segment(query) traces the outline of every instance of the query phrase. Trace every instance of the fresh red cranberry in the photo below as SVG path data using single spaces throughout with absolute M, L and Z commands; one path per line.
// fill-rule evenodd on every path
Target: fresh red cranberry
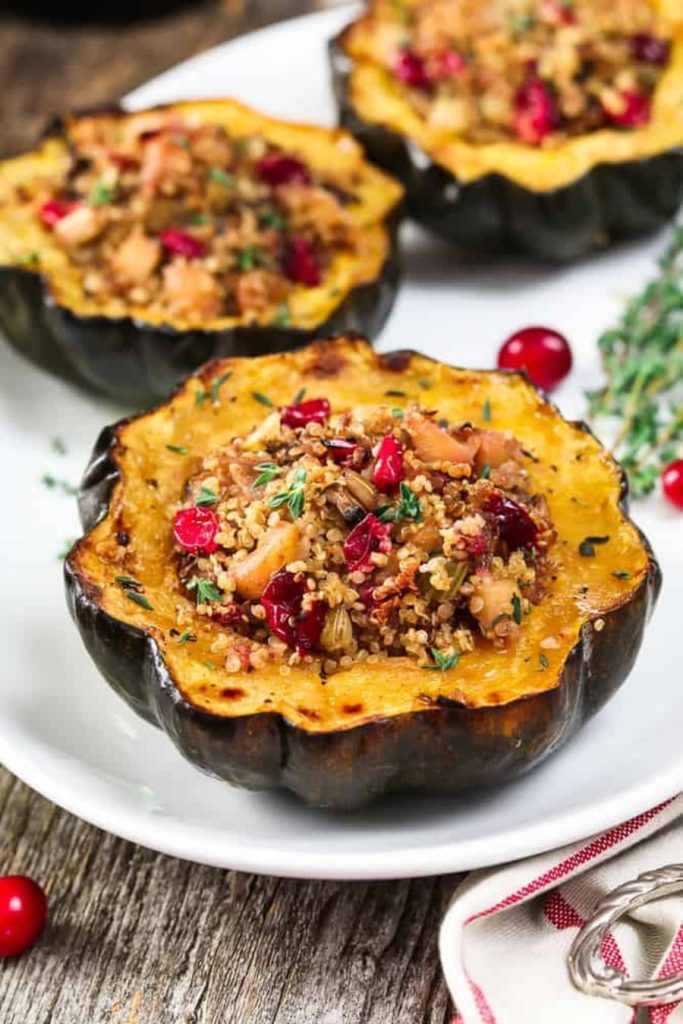
M 323 439 L 323 444 L 331 458 L 336 462 L 344 466 L 352 465 L 355 453 L 360 446 L 355 442 L 340 438 Z
M 634 90 L 620 93 L 624 108 L 619 112 L 604 108 L 605 115 L 615 125 L 625 128 L 635 128 L 643 126 L 649 122 L 651 114 L 651 102 L 649 97 L 645 94 Z
M 186 551 L 195 554 L 201 552 L 209 554 L 217 549 L 215 538 L 220 526 L 220 522 L 216 512 L 205 506 L 194 506 L 178 510 L 175 515 L 173 525 L 173 533 L 176 543 Z
M 520 87 L 515 98 L 514 126 L 516 133 L 520 139 L 530 145 L 538 146 L 557 127 L 558 119 L 553 98 L 547 87 L 539 78 L 531 77 Z
M 0 957 L 12 957 L 20 954 L 32 945 L 40 935 L 45 925 L 47 917 L 47 900 L 41 887 L 29 877 L 20 875 L 0 877 Z
M 358 571 L 367 572 L 375 568 L 371 558 L 371 554 L 378 551 L 387 554 L 391 549 L 391 542 L 389 538 L 391 528 L 390 524 L 383 523 L 370 512 L 348 535 L 343 545 L 344 555 L 350 572 Z
M 315 398 L 285 407 L 281 411 L 280 415 L 282 423 L 293 428 L 300 428 L 311 422 L 322 424 L 326 422 L 330 415 L 331 410 L 329 401 L 325 398 Z
M 396 77 L 403 83 L 411 87 L 425 90 L 430 88 L 431 84 L 423 58 L 418 54 L 409 49 L 403 49 L 397 56 L 393 65 L 393 71 Z
M 372 481 L 376 488 L 383 493 L 388 493 L 396 489 L 404 477 L 404 454 L 403 445 L 394 437 L 390 434 L 381 441 L 376 457 L 372 475 Z
M 462 54 L 455 50 L 446 50 L 438 57 L 438 71 L 439 77 L 446 78 L 459 76 L 465 70 L 467 63 Z
M 542 326 L 532 326 L 517 331 L 508 338 L 499 350 L 497 364 L 500 369 L 525 370 L 531 380 L 536 386 L 548 391 L 554 389 L 570 372 L 572 365 L 572 353 L 567 339 L 557 331 Z
M 307 591 L 305 576 L 301 573 L 295 574 L 287 570 L 281 570 L 272 576 L 264 590 L 261 601 L 266 614 L 266 621 L 272 633 L 292 648 L 302 651 L 309 651 L 318 644 L 324 623 L 325 609 L 322 602 L 316 600 L 307 611 L 302 613 L 303 598 Z
M 670 52 L 670 42 L 643 32 L 631 37 L 629 41 L 630 52 L 633 59 L 653 64 L 660 67 L 666 65 Z
M 184 257 L 190 259 L 200 258 L 206 253 L 206 248 L 203 242 L 190 233 L 180 230 L 173 229 L 160 232 L 159 236 L 165 248 L 171 255 Z
M 66 216 L 81 206 L 82 202 L 78 200 L 53 199 L 44 203 L 40 208 L 39 212 L 42 223 L 49 227 L 53 227 Z
M 683 459 L 677 459 L 669 464 L 663 471 L 661 479 L 663 492 L 668 501 L 677 508 L 683 510 Z
M 489 497 L 483 509 L 490 514 L 497 526 L 500 539 L 505 542 L 510 550 L 531 547 L 535 543 L 538 531 L 535 523 L 526 509 L 519 503 L 496 492 Z
M 263 156 L 256 164 L 256 173 L 263 182 L 273 187 L 289 184 L 308 184 L 311 180 L 310 172 L 304 163 L 295 157 L 285 154 L 273 152 Z
M 285 272 L 292 281 L 311 287 L 319 285 L 322 279 L 322 273 L 314 252 L 307 240 L 301 237 L 295 237 L 291 239 L 285 255 Z

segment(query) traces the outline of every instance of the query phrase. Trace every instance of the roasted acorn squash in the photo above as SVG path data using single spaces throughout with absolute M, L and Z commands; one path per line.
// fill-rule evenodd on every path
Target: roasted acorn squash
M 341 123 L 361 141 L 371 159 L 401 180 L 406 188 L 408 212 L 435 233 L 455 243 L 485 251 L 520 251 L 551 260 L 572 259 L 618 239 L 656 230 L 675 215 L 683 198 L 683 18 L 678 0 L 652 0 L 670 27 L 671 55 L 652 97 L 651 119 L 645 126 L 626 131 L 604 128 L 569 138 L 551 148 L 535 148 L 514 139 L 485 144 L 472 143 L 448 130 L 434 131 L 410 104 L 392 73 L 373 58 L 373 7 L 330 43 L 332 74 Z
M 633 666 L 660 583 L 659 569 L 647 542 L 626 515 L 626 481 L 618 466 L 583 424 L 567 422 L 521 374 L 451 368 L 410 351 L 376 355 L 364 339 L 351 337 L 312 345 L 288 355 L 211 362 L 155 410 L 103 430 L 81 485 L 80 507 L 85 533 L 65 561 L 67 601 L 86 647 L 107 681 L 141 715 L 164 728 L 187 759 L 216 777 L 250 788 L 287 787 L 312 804 L 341 808 L 357 807 L 390 790 L 448 792 L 474 784 L 508 780 L 533 766 L 571 736 L 619 687 Z M 380 658 L 375 664 L 357 663 L 325 679 L 302 663 L 282 675 L 275 666 L 236 674 L 216 666 L 212 646 L 222 628 L 196 613 L 194 602 L 179 588 L 171 536 L 172 515 L 203 455 L 263 420 L 262 395 L 284 405 L 304 386 L 310 399 L 325 396 L 335 411 L 371 404 L 387 392 L 399 408 L 420 400 L 450 419 L 512 431 L 528 453 L 533 484 L 546 496 L 557 534 L 551 589 L 529 617 L 515 644 L 504 653 L 483 642 L 447 671 L 423 671 L 410 657 Z M 197 404 L 197 393 L 210 393 L 214 381 L 221 384 L 217 402 Z M 193 642 L 183 643 L 176 626 L 180 606 Z
M 35 152 L 0 163 L 0 328 L 19 351 L 40 365 L 114 397 L 139 404 L 164 396 L 177 381 L 212 357 L 253 355 L 295 348 L 323 333 L 360 330 L 374 338 L 392 307 L 398 276 L 395 236 L 402 192 L 400 185 L 364 161 L 359 145 L 345 132 L 273 120 L 230 100 L 183 102 L 133 114 L 118 110 L 78 115 L 57 126 Z M 102 127 L 116 136 L 120 125 L 143 124 L 138 137 L 154 140 L 156 117 L 177 117 L 180 125 L 223 127 L 234 144 L 234 152 L 250 135 L 283 152 L 290 163 L 330 183 L 329 196 L 338 196 L 359 242 L 353 250 L 336 247 L 316 280 L 290 286 L 286 318 L 254 313 L 188 316 L 158 311 L 144 294 L 135 302 L 117 295 L 101 297 L 86 288 L 87 275 L 55 239 L 56 229 L 40 222 L 46 207 L 48 220 L 64 215 L 57 202 L 42 204 L 32 196 L 52 180 L 66 181 L 67 208 L 70 183 L 90 161 L 73 159 L 74 135 Z M 97 186 L 85 203 L 89 212 L 109 203 L 110 188 Z M 208 188 L 219 189 L 233 177 L 219 168 L 208 167 Z M 160 178 L 160 205 L 174 203 L 164 193 L 165 179 Z M 175 234 L 187 243 L 186 232 L 162 231 L 158 238 Z M 112 154 L 126 173 L 125 155 Z M 256 260 L 257 251 L 245 249 L 241 255 Z M 244 264 L 248 270 L 268 264 Z

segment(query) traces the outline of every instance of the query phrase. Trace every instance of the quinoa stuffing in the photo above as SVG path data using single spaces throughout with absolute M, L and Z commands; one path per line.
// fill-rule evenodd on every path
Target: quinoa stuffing
M 327 269 L 339 253 L 361 254 L 365 242 L 352 213 L 357 196 L 313 171 L 300 156 L 277 147 L 258 134 L 232 137 L 224 127 L 169 110 L 143 113 L 125 118 L 82 117 L 69 127 L 70 163 L 61 176 L 38 183 L 37 193 L 23 198 L 35 205 L 35 214 L 78 269 L 86 295 L 107 302 L 112 313 L 125 313 L 131 306 L 144 308 L 146 313 L 199 325 L 227 317 L 242 321 L 284 325 L 289 322 L 288 300 L 294 289 L 314 289 L 322 284 Z
M 228 672 L 243 672 L 276 660 L 282 666 L 314 661 L 323 675 L 349 668 L 353 663 L 407 655 L 425 668 L 446 670 L 481 643 L 503 649 L 514 640 L 545 591 L 555 534 L 544 496 L 531 491 L 527 465 L 530 457 L 513 436 L 497 431 L 447 423 L 417 404 L 401 410 L 383 404 L 332 414 L 327 399 L 300 397 L 296 404 L 267 412 L 256 428 L 208 455 L 187 483 L 183 501 L 174 514 L 172 531 L 180 584 L 199 612 L 223 628 L 214 647 L 223 654 Z M 178 628 L 183 630 L 183 609 L 179 607 Z
M 454 133 L 474 144 L 494 143 L 513 138 L 531 146 L 551 147 L 570 137 L 609 127 L 632 130 L 649 123 L 652 95 L 669 60 L 670 44 L 663 21 L 650 0 L 376 0 L 369 22 L 373 57 L 387 68 L 420 116 L 435 130 Z

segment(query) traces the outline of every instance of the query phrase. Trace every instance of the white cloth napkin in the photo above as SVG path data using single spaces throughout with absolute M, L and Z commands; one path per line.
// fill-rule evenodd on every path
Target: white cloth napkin
M 567 970 L 567 954 L 579 928 L 591 915 L 598 901 L 612 889 L 647 871 L 683 861 L 683 793 L 630 820 L 588 840 L 526 860 L 469 875 L 455 895 L 440 929 L 440 954 L 445 977 L 457 1010 L 453 1024 L 630 1024 L 637 1019 L 653 1024 L 683 1024 L 683 1003 L 643 1010 L 637 1018 L 634 1010 L 613 1000 L 584 995 L 573 986 Z M 683 972 L 683 898 L 672 896 L 635 909 L 606 937 L 602 951 L 605 960 L 631 977 L 663 977 Z

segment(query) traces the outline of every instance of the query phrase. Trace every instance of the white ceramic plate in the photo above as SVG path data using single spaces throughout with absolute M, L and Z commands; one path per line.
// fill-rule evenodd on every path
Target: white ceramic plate
M 616 698 L 577 738 L 535 772 L 512 785 L 450 799 L 391 798 L 359 814 L 343 816 L 308 809 L 287 794 L 243 792 L 205 777 L 185 762 L 160 732 L 140 720 L 109 690 L 86 655 L 66 612 L 57 553 L 79 531 L 73 500 L 39 483 L 43 472 L 76 482 L 100 427 L 124 412 L 108 402 L 84 395 L 23 362 L 5 346 L 0 346 L 0 424 L 5 492 L 1 504 L 1 590 L 0 753 L 5 764 L 37 790 L 65 808 L 107 830 L 160 851 L 215 865 L 290 876 L 350 878 L 387 878 L 469 869 L 535 853 L 588 835 L 655 804 L 683 787 L 680 628 L 683 599 L 682 519 L 656 499 L 637 509 L 637 518 L 651 538 L 665 569 L 664 590 L 636 670 Z M 558 326 L 572 338 L 577 370 L 556 397 L 566 414 L 583 412 L 582 390 L 597 379 L 598 367 L 594 343 L 598 332 L 618 315 L 623 298 L 652 274 L 664 237 L 620 250 L 567 270 L 461 260 L 456 253 L 411 229 L 407 231 L 404 290 L 381 340 L 381 349 L 410 346 L 457 365 L 492 366 L 499 342 L 514 328 L 536 321 Z M 134 94 L 132 103 L 142 105 L 183 97 L 233 94 L 276 115 L 333 123 L 324 43 L 348 19 L 348 10 L 302 18 L 220 47 L 171 71 Z M 49 446 L 55 435 L 65 439 L 69 454 L 59 456 Z

